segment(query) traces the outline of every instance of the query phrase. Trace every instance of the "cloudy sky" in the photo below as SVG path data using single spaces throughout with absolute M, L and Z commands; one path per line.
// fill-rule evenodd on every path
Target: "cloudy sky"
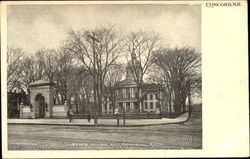
M 26 52 L 33 53 L 42 48 L 58 48 L 67 37 L 67 33 L 72 29 L 76 31 L 83 29 L 89 29 L 103 25 L 111 24 L 124 31 L 136 30 L 140 29 L 154 31 L 160 34 L 169 47 L 177 47 L 188 46 L 196 48 L 199 51 L 201 51 L 201 12 L 200 5 L 183 5 L 161 4 L 153 5 L 131 4 L 113 5 L 109 4 L 101 5 L 95 4 L 97 5 L 90 4 L 92 5 L 14 5 L 8 6 L 7 29 L 8 27 L 8 46 L 13 47 L 18 47 L 23 48 Z

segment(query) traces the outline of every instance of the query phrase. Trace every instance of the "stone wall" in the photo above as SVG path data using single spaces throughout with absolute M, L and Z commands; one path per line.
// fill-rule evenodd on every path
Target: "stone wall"
M 20 118 L 35 118 L 35 115 L 33 111 L 32 110 L 31 108 L 30 110 L 30 106 L 25 106 L 21 105 L 20 108 Z
M 66 118 L 67 116 L 68 110 L 67 106 L 63 105 L 54 105 L 52 108 L 52 114 L 51 114 L 53 118 Z

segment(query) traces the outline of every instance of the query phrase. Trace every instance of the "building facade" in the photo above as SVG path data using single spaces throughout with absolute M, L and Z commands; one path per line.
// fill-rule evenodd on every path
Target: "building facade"
M 132 54 L 131 61 L 128 62 L 126 69 L 126 77 L 125 79 L 121 81 L 116 83 L 113 89 L 113 98 L 106 98 L 102 105 L 102 112 L 103 114 L 108 113 L 106 114 L 113 113 L 114 111 L 114 107 L 119 109 L 119 112 L 134 113 L 154 113 L 158 114 L 161 112 L 162 108 L 161 103 L 162 95 L 161 88 L 159 85 L 151 83 L 146 83 L 142 82 L 141 84 L 134 79 L 140 79 L 141 77 L 142 70 L 140 62 L 137 60 L 135 54 Z M 138 87 L 138 83 L 140 84 Z

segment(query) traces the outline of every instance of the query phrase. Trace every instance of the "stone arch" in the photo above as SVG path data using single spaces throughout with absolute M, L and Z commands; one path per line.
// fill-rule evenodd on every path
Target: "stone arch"
M 41 80 L 40 80 L 30 84 L 31 105 L 31 109 L 33 113 L 33 118 L 50 118 L 52 113 L 52 109 L 54 102 L 53 94 L 54 88 L 53 89 L 54 84 L 50 82 Z M 44 102 L 42 103 L 38 103 L 37 99 L 42 97 L 41 96 L 44 98 Z M 44 110 L 44 114 L 43 112 Z

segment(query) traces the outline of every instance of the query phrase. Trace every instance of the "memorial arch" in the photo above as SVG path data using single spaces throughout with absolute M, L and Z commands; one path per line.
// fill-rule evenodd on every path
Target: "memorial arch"
M 30 84 L 31 105 L 31 109 L 33 116 L 33 118 L 50 118 L 52 115 L 52 108 L 54 104 L 53 93 L 54 95 L 54 83 L 47 81 L 41 80 L 39 80 Z

